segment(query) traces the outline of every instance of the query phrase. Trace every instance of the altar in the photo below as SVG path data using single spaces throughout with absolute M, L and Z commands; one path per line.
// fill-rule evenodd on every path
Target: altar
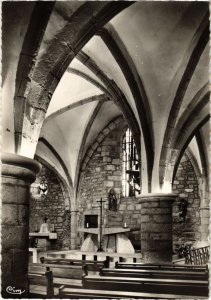
M 57 233 L 53 232 L 31 232 L 30 234 L 29 232 L 29 237 L 37 240 L 36 246 L 34 248 L 41 248 L 43 250 L 51 250 L 52 242 L 57 239 Z M 34 247 L 30 247 L 32 248 Z
M 81 232 L 87 233 L 87 235 L 84 240 L 81 247 L 81 251 L 98 251 L 98 245 L 100 237 L 101 233 L 102 234 L 103 240 L 103 251 L 107 252 L 128 253 L 135 253 L 135 250 L 131 242 L 127 236 L 126 237 L 125 233 L 130 231 L 130 228 L 118 227 L 111 228 L 103 227 L 101 232 L 100 233 L 100 228 L 79 228 L 78 231 Z

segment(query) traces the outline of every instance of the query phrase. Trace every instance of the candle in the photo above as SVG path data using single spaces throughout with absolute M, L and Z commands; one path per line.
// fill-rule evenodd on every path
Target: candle
M 86 223 L 86 227 L 89 228 L 89 223 Z
M 124 224 L 124 227 L 127 227 L 126 221 Z

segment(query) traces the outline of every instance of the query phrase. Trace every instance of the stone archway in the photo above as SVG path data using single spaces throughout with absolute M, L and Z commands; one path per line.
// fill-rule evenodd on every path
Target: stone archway
M 47 216 L 51 225 L 57 233 L 58 240 L 51 246 L 55 249 L 71 249 L 71 218 L 70 214 L 71 206 L 71 195 L 68 186 L 58 173 L 52 166 L 39 156 L 35 156 L 36 160 L 42 165 L 42 170 L 38 174 L 35 182 L 31 186 L 31 193 L 30 216 L 29 221 L 30 231 L 34 233 L 35 229 L 39 230 L 41 223 L 43 223 L 43 217 Z M 39 183 L 43 180 L 47 182 L 48 186 L 48 192 L 45 197 L 40 196 L 39 191 Z
M 84 215 L 97 215 L 99 212 L 99 204 L 97 203 L 101 198 L 105 201 L 103 209 L 103 223 L 105 227 L 123 227 L 125 224 L 133 230 L 128 235 L 136 249 L 140 251 L 140 238 L 139 234 L 140 224 L 140 205 L 135 197 L 122 197 L 122 143 L 124 134 L 128 127 L 126 122 L 122 117 L 118 117 L 102 129 L 87 152 L 82 163 L 77 195 L 77 209 L 79 210 L 78 221 L 78 227 L 84 227 Z M 109 192 L 112 188 L 115 190 L 117 197 L 117 211 L 109 211 Z M 80 240 L 84 239 L 80 234 Z
M 175 178 L 173 184 L 173 192 L 177 194 L 177 197 L 173 205 L 173 244 L 184 244 L 189 243 L 193 245 L 197 244 L 203 239 L 202 234 L 201 228 L 202 220 L 200 213 L 201 201 L 200 193 L 197 174 L 196 174 L 190 158 L 185 152 L 179 164 Z M 187 204 L 187 210 L 183 218 L 181 214 L 183 212 L 179 209 L 181 201 L 185 201 Z

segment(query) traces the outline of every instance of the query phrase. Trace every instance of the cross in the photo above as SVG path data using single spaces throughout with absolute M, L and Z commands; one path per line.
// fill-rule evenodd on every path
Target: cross
M 102 246 L 102 206 L 103 202 L 107 202 L 105 201 L 103 201 L 101 197 L 101 199 L 102 200 L 96 201 L 100 203 L 100 244 L 97 251 L 99 251 L 97 252 L 103 251 Z

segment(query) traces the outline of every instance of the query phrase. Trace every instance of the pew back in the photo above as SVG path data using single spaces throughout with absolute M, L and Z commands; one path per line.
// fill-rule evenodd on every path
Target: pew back
M 38 298 L 36 297 L 43 298 L 52 298 L 54 295 L 53 280 L 53 276 L 52 271 L 46 271 L 42 268 L 34 268 L 33 270 L 32 266 L 28 273 L 29 286 L 29 290 L 30 298 Z
M 67 285 L 69 287 L 73 287 L 82 288 L 82 281 L 83 277 L 87 274 L 87 267 L 86 265 L 80 266 L 69 265 L 49 264 L 31 264 L 33 265 L 29 265 L 29 269 L 32 268 L 38 272 L 38 271 L 47 270 L 51 270 L 53 275 L 53 281 L 54 287 L 59 287 L 63 284 Z
M 47 270 L 51 270 L 53 273 L 53 275 L 54 277 L 63 278 L 80 279 L 87 274 L 87 266 L 85 265 L 77 266 L 73 265 L 55 264 L 51 264 L 41 263 L 43 264 L 36 263 L 38 264 L 33 264 L 32 267 L 34 271 L 35 269 L 39 271 L 43 270 L 43 268 Z M 31 266 L 31 265 L 29 265 L 29 270 Z
M 199 271 L 201 272 L 196 272 L 193 270 L 184 270 L 186 271 L 180 270 L 176 270 L 178 271 L 172 270 L 161 270 L 157 269 L 153 270 L 141 269 L 112 269 L 104 268 L 100 270 L 100 275 L 102 276 L 123 277 L 127 277 L 138 278 L 142 277 L 147 278 L 174 279 L 204 280 L 208 280 L 208 272 L 203 271 L 205 272 Z
M 109 267 L 109 261 L 107 257 L 107 259 L 103 261 L 91 260 L 80 260 L 74 259 L 60 258 L 42 257 L 40 259 L 41 263 L 50 264 L 57 264 L 62 265 L 60 264 L 79 266 L 86 265 L 88 271 L 98 271 L 103 267 Z
M 99 298 L 106 299 L 155 299 L 173 299 L 177 298 L 182 299 L 190 299 L 190 296 L 184 295 L 177 295 L 175 298 L 175 295 L 169 294 L 146 293 L 133 292 L 121 291 L 115 291 L 87 289 L 78 289 L 68 288 L 64 286 L 62 286 L 59 290 L 59 298 L 62 299 L 66 299 L 64 298 L 71 299 L 93 299 L 91 298 L 97 299 L 101 299 Z M 198 299 L 198 297 L 191 297 L 193 300 L 194 298 Z M 202 299 L 206 299 L 206 297 L 199 297 Z
M 165 294 L 167 293 L 176 295 L 181 294 L 195 296 L 208 296 L 208 281 L 187 280 L 175 279 L 167 279 L 145 278 L 113 277 L 105 276 L 101 277 L 94 275 L 89 275 L 83 278 L 83 287 L 90 289 L 97 289 L 121 291 L 139 292 L 152 293 L 161 293 Z
M 164 270 L 185 271 L 194 270 L 194 272 L 204 272 L 204 271 L 208 272 L 208 266 L 206 265 L 203 266 L 182 264 L 181 265 L 177 264 L 155 264 L 137 263 L 126 263 L 116 262 L 115 264 L 115 268 L 118 269 L 137 269 L 156 270 Z

